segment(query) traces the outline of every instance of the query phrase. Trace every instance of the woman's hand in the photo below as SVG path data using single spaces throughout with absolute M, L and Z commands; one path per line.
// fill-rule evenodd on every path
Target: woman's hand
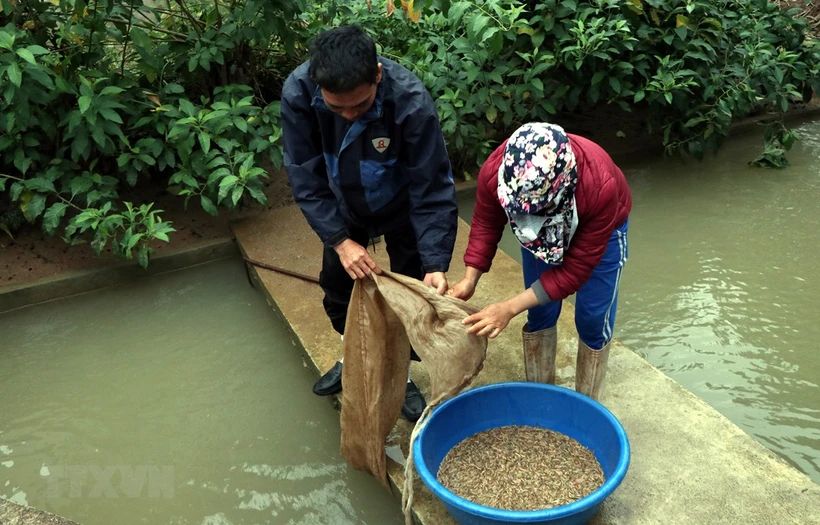
M 490 304 L 479 312 L 466 318 L 462 323 L 466 325 L 472 325 L 467 329 L 468 333 L 475 334 L 481 336 L 488 336 L 491 340 L 498 336 L 509 323 L 512 318 L 517 314 L 509 303 L 505 302 Z
M 467 329 L 468 333 L 484 336 L 494 339 L 507 327 L 512 318 L 525 311 L 538 305 L 537 297 L 532 289 L 528 288 L 527 290 L 506 301 L 489 305 L 479 312 L 470 316 L 463 320 L 462 324 L 471 326 Z
M 448 292 L 448 295 L 461 300 L 468 301 L 474 294 L 476 287 L 476 283 L 470 279 L 465 277 L 451 288 Z
M 483 272 L 475 268 L 467 266 L 465 274 L 465 277 L 454 286 L 447 291 L 449 296 L 466 301 L 472 297 L 475 291 L 478 282 Z

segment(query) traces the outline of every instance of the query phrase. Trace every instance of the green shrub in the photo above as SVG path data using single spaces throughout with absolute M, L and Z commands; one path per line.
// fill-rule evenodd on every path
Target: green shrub
M 283 73 L 292 67 L 299 40 L 289 24 L 302 9 L 300 2 L 249 0 L 160 3 L 140 0 L 17 0 L 0 0 L 0 191 L 6 190 L 29 221 L 42 220 L 44 230 L 73 242 L 87 236 L 98 254 L 110 243 L 114 252 L 130 258 L 136 250 L 140 264 L 147 265 L 153 240 L 167 241 L 174 229 L 151 204 L 136 206 L 124 199 L 125 188 L 143 184 L 162 185 L 187 200 L 193 197 L 206 212 L 216 215 L 219 205 L 231 209 L 254 202 L 265 204 L 263 162 L 281 166 L 278 91 Z
M 422 8 L 421 18 L 373 11 L 361 0 L 315 3 L 308 8 L 303 0 L 0 0 L 0 178 L 1 208 L 9 202 L 32 222 L 72 243 L 88 238 L 98 254 L 108 245 L 117 253 L 147 265 L 153 240 L 167 241 L 174 228 L 152 204 L 136 205 L 124 199 L 130 186 L 161 186 L 211 213 L 264 202 L 265 163 L 281 166 L 278 94 L 286 75 L 305 58 L 307 43 L 317 32 L 341 23 L 358 23 L 373 33 L 383 55 L 407 66 L 423 80 L 438 105 L 442 127 L 456 170 L 471 171 L 512 130 L 526 121 L 553 119 L 557 114 L 610 105 L 649 115 L 650 132 L 660 133 L 669 153 L 686 153 L 699 158 L 718 149 L 733 120 L 764 108 L 782 112 L 820 87 L 820 43 L 807 37 L 807 20 L 766 0 L 563 0 L 529 1 L 497 0 L 402 2 L 408 9 Z M 785 155 L 797 137 L 780 123 L 767 128 L 764 151 L 752 164 L 771 168 L 787 165 Z M 20 215 L 0 208 L 0 231 L 18 225 Z
M 558 113 L 613 103 L 627 111 L 642 108 L 650 117 L 650 131 L 662 133 L 668 153 L 682 152 L 698 157 L 717 150 L 729 131 L 732 120 L 765 107 L 785 112 L 791 104 L 820 86 L 820 44 L 806 38 L 807 20 L 796 16 L 798 10 L 783 11 L 767 0 L 654 0 L 540 1 L 482 0 L 449 2 L 438 0 L 429 4 L 418 26 L 397 15 L 386 19 L 381 13 L 370 13 L 358 3 L 332 12 L 310 13 L 333 24 L 358 20 L 373 31 L 386 57 L 398 60 L 421 77 L 437 102 L 445 134 L 456 163 L 468 170 L 516 126 L 531 120 L 548 120 Z

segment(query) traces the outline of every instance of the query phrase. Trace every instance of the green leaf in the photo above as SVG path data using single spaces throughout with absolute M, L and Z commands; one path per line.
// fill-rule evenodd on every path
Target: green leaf
M 243 194 L 244 190 L 244 186 L 240 185 L 238 185 L 233 188 L 232 195 L 231 194 L 233 205 L 235 206 L 237 205 Z
M 0 177 L 0 192 L 6 191 L 5 190 L 5 189 L 7 182 L 9 179 L 5 177 Z
M 108 241 L 108 236 L 101 232 L 95 236 L 90 245 L 93 250 L 97 256 L 100 256 Z M 129 256 L 130 259 L 130 253 Z
M 24 214 L 27 220 L 32 222 L 38 218 L 44 211 L 46 204 L 46 195 L 41 193 L 35 193 L 28 202 L 25 208 Z
M 98 126 L 93 129 L 92 136 L 93 139 L 100 149 L 104 149 L 106 144 L 107 134 L 106 136 L 105 130 L 102 126 Z
M 254 159 L 253 155 L 249 153 L 243 154 L 246 155 L 244 161 L 243 161 L 240 169 L 240 173 L 247 175 L 251 170 L 254 164 Z
M 503 86 L 505 84 L 504 80 L 499 71 L 494 71 L 490 73 L 489 72 L 488 77 L 489 79 Z M 480 72 L 476 67 L 475 71 L 476 73 L 480 73 Z M 473 82 L 468 79 L 468 82 Z
M 665 93 L 664 96 L 668 103 L 671 104 L 673 101 L 673 97 L 672 93 Z
M 798 138 L 797 134 L 794 132 L 787 132 L 781 141 L 783 146 L 787 151 L 791 150 L 791 149 Z
M 17 169 L 24 174 L 28 171 L 33 161 L 31 157 L 25 155 L 24 151 L 22 149 L 18 149 L 15 153 L 14 160 L 14 164 Z
M 223 167 L 215 170 L 209 176 L 206 183 L 209 186 L 213 184 L 217 180 L 223 177 L 231 175 L 231 171 L 227 168 Z
M 15 84 L 8 83 L 5 87 L 3 94 L 5 100 L 7 105 L 11 105 L 18 91 L 14 85 Z M 2 69 L 0 67 L 0 74 L 2 73 Z M 8 126 L 11 127 L 11 125 Z
M 213 216 L 217 216 L 218 212 L 216 207 L 210 198 L 204 195 L 201 195 L 201 205 L 204 211 Z
M 92 101 L 90 97 L 86 96 L 82 96 L 78 98 L 78 103 L 79 109 L 81 114 L 85 114 L 87 110 L 88 110 L 90 106 Z
M 138 263 L 143 269 L 147 269 L 149 262 L 149 246 L 144 245 L 139 248 L 138 253 Z
M 116 86 L 108 86 L 102 90 L 100 94 L 103 95 L 114 95 L 119 94 L 125 91 L 124 89 Z
M 83 194 L 89 190 L 93 187 L 93 182 L 91 178 L 87 176 L 80 176 L 72 179 L 69 185 L 73 197 L 79 194 Z
M 129 238 L 125 249 L 128 250 L 132 250 L 139 242 L 143 237 L 145 235 L 141 233 L 138 233 L 133 235 Z
M 23 184 L 19 182 L 13 182 L 10 191 L 10 197 L 13 203 L 14 202 L 18 201 L 23 190 L 25 189 Z
M 0 49 L 12 50 L 14 43 L 15 39 L 14 35 L 0 29 Z
M 36 178 L 26 179 L 24 183 L 27 189 L 43 192 L 56 192 L 56 189 L 52 181 L 49 180 L 42 177 L 34 177 Z
M 185 92 L 184 88 L 180 84 L 172 83 L 167 85 L 163 88 L 163 92 L 170 94 L 180 94 Z
M 620 82 L 618 78 L 614 76 L 610 76 L 609 79 L 609 83 L 612 89 L 616 94 L 620 94 L 621 92 L 621 86 Z
M 152 157 L 146 154 L 141 154 L 137 156 L 139 160 L 148 166 L 153 166 L 156 164 L 156 160 Z
M 10 82 L 19 88 L 21 86 L 22 78 L 22 73 L 17 63 L 13 62 L 8 66 L 7 73 Z
M 32 54 L 36 56 L 42 55 L 49 54 L 49 51 L 45 48 L 41 46 L 37 45 L 31 45 L 26 48 L 31 54 Z
M 195 112 L 195 108 L 193 104 L 189 100 L 185 99 L 180 99 L 179 102 L 180 110 L 184 113 L 190 117 L 193 117 Z
M 199 185 L 198 181 L 194 177 L 194 176 L 187 172 L 183 172 L 181 176 L 181 181 L 186 185 L 191 188 L 195 189 L 199 189 Z
M 642 0 L 627 0 L 627 8 L 639 15 L 643 14 L 644 10 Z
M 497 108 L 493 106 L 492 106 L 487 110 L 486 115 L 487 120 L 491 123 L 494 123 L 497 117 Z
M 227 164 L 227 162 L 224 157 L 220 156 L 218 156 L 210 160 L 206 166 L 206 168 L 210 169 L 214 169 L 220 166 L 223 166 Z
M 211 143 L 210 137 L 206 132 L 201 132 L 198 136 L 199 143 L 202 149 L 206 154 L 210 151 Z
M 602 71 L 597 71 L 593 76 L 591 81 L 591 85 L 596 85 L 602 81 L 605 77 L 607 73 L 608 72 Z
M 107 108 L 103 108 L 98 111 L 104 118 L 112 122 L 119 124 L 124 124 L 122 119 L 117 112 L 111 109 Z
M 59 202 L 52 205 L 45 213 L 43 220 L 43 226 L 44 230 L 47 234 L 52 235 L 60 224 L 61 220 L 65 214 L 68 204 L 63 202 Z
M 240 117 L 235 117 L 232 119 L 234 124 L 238 129 L 244 133 L 248 131 L 248 127 L 247 122 L 244 118 Z
M 183 125 L 179 125 L 177 122 L 172 128 L 168 134 L 168 138 L 169 140 L 179 135 L 188 131 L 187 127 Z
M 684 128 L 689 128 L 693 127 L 698 124 L 707 120 L 705 117 L 695 117 L 693 118 L 692 118 L 684 124 Z
M 266 196 L 262 190 L 250 185 L 245 187 L 253 198 L 263 206 L 267 205 L 268 201 Z
M 495 27 L 492 27 L 484 33 L 481 39 L 482 44 L 486 41 L 491 38 L 497 33 L 499 32 L 499 28 Z
M 531 84 L 537 89 L 542 92 L 544 91 L 544 86 L 542 81 L 538 78 L 534 78 L 531 80 Z
M 161 231 L 157 231 L 152 234 L 154 238 L 165 242 L 169 242 L 169 238 L 167 234 Z
M 173 151 L 171 149 L 167 149 L 164 153 L 163 158 L 167 167 L 174 168 L 176 164 L 176 158 Z
M 637 103 L 643 100 L 644 99 L 646 94 L 644 90 L 640 90 L 635 94 L 634 98 L 634 102 Z
M 45 68 L 36 67 L 32 68 L 27 68 L 26 72 L 31 78 L 50 91 L 55 89 L 55 85 L 51 78 L 46 72 Z
M 478 39 L 479 36 L 484 29 L 490 21 L 489 17 L 483 14 L 479 14 L 473 19 L 473 23 L 471 27 L 472 31 L 472 35 L 474 39 Z
M 218 200 L 217 202 L 221 203 L 239 179 L 234 175 L 229 175 L 221 180 L 220 182 L 218 194 Z
M 25 48 L 21 48 L 16 51 L 16 53 L 18 56 L 27 62 L 31 64 L 36 65 L 36 60 L 34 56 L 30 50 Z

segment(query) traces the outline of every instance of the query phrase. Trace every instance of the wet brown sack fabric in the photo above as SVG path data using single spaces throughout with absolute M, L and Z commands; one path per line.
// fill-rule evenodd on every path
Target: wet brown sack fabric
M 417 280 L 389 272 L 385 272 L 370 279 L 357 280 L 352 293 L 345 327 L 342 407 L 341 416 L 341 454 L 353 468 L 369 472 L 389 489 L 385 448 L 386 439 L 398 420 L 404 401 L 410 357 L 410 344 L 415 349 L 430 376 L 431 390 L 427 408 L 415 429 L 420 429 L 432 408 L 463 390 L 482 369 L 488 344 L 487 338 L 468 334 L 460 321 L 479 310 L 465 302 L 451 297 L 437 295 L 434 289 Z M 412 455 L 408 460 L 407 473 L 412 473 Z

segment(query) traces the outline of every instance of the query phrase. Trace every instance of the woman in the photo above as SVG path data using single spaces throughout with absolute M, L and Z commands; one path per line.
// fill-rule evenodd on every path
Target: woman
M 486 160 L 479 173 L 477 195 L 468 246 L 464 258 L 467 267 L 465 277 L 449 291 L 450 295 L 467 301 L 472 296 L 482 274 L 488 271 L 507 222 L 521 245 L 525 291 L 503 302 L 492 304 L 464 320 L 469 332 L 496 338 L 515 315 L 528 311 L 528 321 L 522 333 L 527 375 L 527 380 L 554 383 L 557 340 L 556 326 L 564 297 L 576 293 L 576 325 L 579 335 L 576 376 L 576 390 L 597 400 L 603 383 L 615 319 L 619 282 L 627 256 L 628 217 L 631 209 L 631 195 L 624 175 L 604 150 L 590 140 L 566 133 L 560 126 L 544 123 L 530 123 L 521 127 Z

